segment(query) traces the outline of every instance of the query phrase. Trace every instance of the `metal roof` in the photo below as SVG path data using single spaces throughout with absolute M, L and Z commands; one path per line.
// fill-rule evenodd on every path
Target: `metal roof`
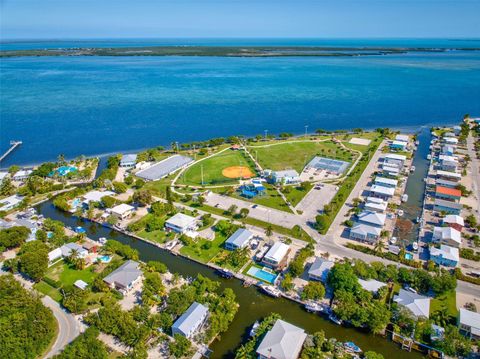
M 317 257 L 313 263 L 308 271 L 308 275 L 312 275 L 321 278 L 322 281 L 326 281 L 328 274 L 328 273 L 335 263 L 332 261 L 327 260 L 319 257 Z
M 279 262 L 284 258 L 287 253 L 289 249 L 289 246 L 281 242 L 277 242 L 269 249 L 264 258 L 266 258 L 272 261 Z
M 208 313 L 208 308 L 205 306 L 197 302 L 194 302 L 175 322 L 172 327 L 172 330 L 175 329 L 181 332 L 186 336 L 190 333 L 192 329 L 196 327 L 205 317 L 206 313 Z
M 136 176 L 148 180 L 157 180 L 162 178 L 194 161 L 190 157 L 179 155 L 173 155 L 161 161 L 156 163 L 149 167 L 136 173 Z
M 227 239 L 226 243 L 234 245 L 236 247 L 242 247 L 252 238 L 253 234 L 253 233 L 248 230 L 244 228 L 239 228 Z
M 119 284 L 124 287 L 127 287 L 139 277 L 143 273 L 139 268 L 139 263 L 133 260 L 129 260 L 123 264 L 118 268 L 104 278 L 104 281 L 111 285 L 115 283 Z
M 399 294 L 394 296 L 394 301 L 403 306 L 409 309 L 417 318 L 422 316 L 428 318 L 430 313 L 430 298 L 421 295 L 402 289 L 401 288 Z
M 268 331 L 257 349 L 257 353 L 263 357 L 267 358 L 284 359 L 296 359 L 299 355 L 307 335 L 304 330 L 289 323 L 282 320 L 278 319 L 270 331 Z

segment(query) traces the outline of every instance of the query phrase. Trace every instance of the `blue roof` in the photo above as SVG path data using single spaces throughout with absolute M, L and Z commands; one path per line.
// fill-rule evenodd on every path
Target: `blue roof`
M 257 193 L 252 191 L 247 190 L 243 189 L 245 190 L 242 190 L 242 195 L 246 196 L 247 197 L 254 197 L 258 194 Z
M 204 316 L 209 311 L 207 307 L 195 301 L 187 310 L 187 311 L 180 316 L 175 322 L 172 327 L 172 332 L 174 328 L 185 334 L 189 333 L 191 329 L 197 325 L 199 321 L 203 320 Z
M 248 242 L 253 235 L 253 233 L 248 230 L 243 228 L 239 228 L 234 233 L 234 234 L 227 239 L 226 244 L 232 244 L 237 247 L 242 247 L 244 246 L 246 242 Z

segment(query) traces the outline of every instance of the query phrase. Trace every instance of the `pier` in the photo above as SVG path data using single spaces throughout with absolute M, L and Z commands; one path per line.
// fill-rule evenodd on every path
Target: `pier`
M 6 158 L 12 151 L 23 143 L 22 141 L 10 141 L 10 146 L 11 146 L 0 158 L 0 162 Z

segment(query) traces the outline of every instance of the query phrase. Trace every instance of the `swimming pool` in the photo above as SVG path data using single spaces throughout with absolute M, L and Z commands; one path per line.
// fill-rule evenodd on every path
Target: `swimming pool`
M 72 202 L 72 206 L 70 206 L 74 209 L 75 209 L 81 204 L 81 200 L 79 198 L 75 198 Z
M 413 255 L 410 253 L 406 253 L 405 255 L 405 259 L 409 260 L 413 260 Z
M 247 274 L 251 276 L 259 279 L 265 282 L 272 284 L 274 283 L 277 276 L 275 273 L 272 273 L 260 268 L 253 266 L 252 265 L 247 272 Z
M 64 176 L 71 172 L 73 172 L 77 171 L 77 168 L 73 166 L 60 166 L 56 171 L 60 176 Z
M 105 255 L 101 256 L 99 256 L 98 259 L 100 261 L 103 263 L 109 263 L 111 260 L 112 259 L 111 256 Z

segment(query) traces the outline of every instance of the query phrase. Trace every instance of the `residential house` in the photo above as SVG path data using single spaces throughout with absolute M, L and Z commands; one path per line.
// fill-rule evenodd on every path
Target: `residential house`
M 350 239 L 362 241 L 371 243 L 377 240 L 380 236 L 381 232 L 381 228 L 374 226 L 364 224 L 360 223 L 355 223 L 350 230 L 349 235 Z
M 368 211 L 364 211 L 357 215 L 357 222 L 359 223 L 381 228 L 385 225 L 386 215 L 382 213 Z
M 444 179 L 436 179 L 435 181 L 435 185 L 450 188 L 457 188 L 458 186 L 458 182 L 446 180 Z
M 406 135 L 398 134 L 397 136 L 396 134 L 395 141 L 396 141 L 405 142 L 403 143 L 408 143 L 410 139 L 408 135 Z
M 459 136 L 461 132 L 461 126 L 457 126 L 459 125 L 453 127 L 453 131 L 455 135 L 455 136 Z
M 77 257 L 80 258 L 84 258 L 88 255 L 88 251 L 81 246 L 76 243 L 65 243 L 67 244 L 61 246 L 60 249 L 63 257 L 65 258 L 70 256 L 74 252 L 76 252 Z
M 303 346 L 303 344 L 307 336 L 304 330 L 280 319 L 278 319 L 275 323 L 271 330 L 269 330 L 259 345 L 256 352 L 259 359 L 297 359 L 299 356 Z
M 480 340 L 480 314 L 463 308 L 459 308 L 459 314 L 457 323 L 460 331 L 463 335 L 475 340 Z
M 393 140 L 389 145 L 390 149 L 393 150 L 397 150 L 402 151 L 406 150 L 407 144 L 407 142 L 400 141 L 396 140 Z
M 180 234 L 184 234 L 184 233 L 196 231 L 197 227 L 197 222 L 196 218 L 186 215 L 182 213 L 177 213 L 166 221 L 165 224 L 166 229 Z
M 431 299 L 427 297 L 402 289 L 401 288 L 399 294 L 394 296 L 394 301 L 399 305 L 406 308 L 416 317 L 422 317 L 429 318 L 430 310 L 430 303 Z
M 326 283 L 329 271 L 333 267 L 335 263 L 332 261 L 327 260 L 316 256 L 315 260 L 310 267 L 308 271 L 308 276 L 310 280 L 320 281 L 321 282 Z
M 262 262 L 267 266 L 275 268 L 281 268 L 285 266 L 290 248 L 287 244 L 280 242 L 275 242 L 274 244 L 268 251 L 263 258 Z
M 439 199 L 450 201 L 459 202 L 462 194 L 460 190 L 452 188 L 444 187 L 440 186 L 436 186 L 435 191 L 435 197 Z
M 8 172 L 0 171 L 0 184 L 2 184 L 3 180 L 8 176 Z
M 28 169 L 24 169 L 26 170 L 20 170 L 15 173 L 12 177 L 13 180 L 18 182 L 26 180 L 30 176 L 33 171 Z
M 390 164 L 382 164 L 382 175 L 391 178 L 395 178 L 399 176 L 400 174 L 400 170 L 398 167 L 389 165 Z
M 449 145 L 456 146 L 458 143 L 458 139 L 454 137 L 444 137 L 442 140 L 444 143 Z
M 232 251 L 238 249 L 245 248 L 249 243 L 253 237 L 253 233 L 248 230 L 244 228 L 239 228 L 226 240 L 225 244 L 225 248 Z
M 271 179 L 272 183 L 277 184 L 291 184 L 298 183 L 301 181 L 298 173 L 296 170 L 283 170 L 281 171 L 272 171 L 271 174 Z
M 90 204 L 90 203 L 94 203 L 101 202 L 102 198 L 106 196 L 111 196 L 115 195 L 115 193 L 111 191 L 100 191 L 94 190 L 88 192 L 82 196 L 82 204 L 85 208 L 89 208 Z
M 49 267 L 62 258 L 62 252 L 61 248 L 56 248 L 48 253 L 48 257 Z
M 444 200 L 440 199 L 435 199 L 434 204 L 433 210 L 439 212 L 444 212 L 448 214 L 451 214 L 460 215 L 462 209 L 462 205 L 459 203 Z
M 172 327 L 172 336 L 179 334 L 187 338 L 191 338 L 198 330 L 202 326 L 205 321 L 207 317 L 209 312 L 207 307 L 195 301 L 175 322 Z
M 370 191 L 370 196 L 380 198 L 386 201 L 387 201 L 393 197 L 395 193 L 395 188 L 392 188 L 381 186 L 375 184 L 371 186 Z
M 372 293 L 377 293 L 379 289 L 387 285 L 386 284 L 386 283 L 378 281 L 373 279 L 365 280 L 359 278 L 358 281 L 360 285 L 363 289 L 368 291 Z
M 132 206 L 124 203 L 121 204 L 116 206 L 111 209 L 111 215 L 112 215 L 118 218 L 118 220 L 123 220 L 129 217 L 134 213 L 135 209 L 136 208 Z
M 442 244 L 439 248 L 434 247 L 430 248 L 430 259 L 437 264 L 449 267 L 457 267 L 459 260 L 459 249 L 457 248 Z
M 139 269 L 141 265 L 137 262 L 132 260 L 128 260 L 118 268 L 103 279 L 111 288 L 115 288 L 121 292 L 125 293 L 132 289 L 135 284 L 141 279 L 142 273 L 143 272 Z
M 439 168 L 444 171 L 455 172 L 456 172 L 459 163 L 457 157 L 442 154 L 442 155 L 439 156 Z
M 377 176 L 374 180 L 375 185 L 376 185 L 389 188 L 396 188 L 398 184 L 398 181 L 399 180 L 382 177 Z
M 442 220 L 443 224 L 455 229 L 460 232 L 461 232 L 464 226 L 464 220 L 461 216 L 452 214 L 448 215 L 446 215 Z
M 24 197 L 22 196 L 17 195 L 13 195 L 2 199 L 0 199 L 0 211 L 8 211 L 15 208 L 16 207 L 21 203 Z
M 389 153 L 385 155 L 384 159 L 384 163 L 389 164 L 397 165 L 400 168 L 402 168 L 407 158 L 405 155 L 396 154 L 390 153 Z
M 137 154 L 125 154 L 127 155 L 123 155 L 121 160 L 120 163 L 120 167 L 127 168 L 131 168 L 135 167 L 137 159 Z
M 455 150 L 453 146 L 449 145 L 444 145 L 443 147 L 442 145 L 441 153 L 448 156 L 453 156 L 455 152 Z
M 365 210 L 373 212 L 378 212 L 383 213 L 387 210 L 388 204 L 389 203 L 380 198 L 372 197 L 367 197 L 366 200 L 364 207 Z
M 454 228 L 450 227 L 434 227 L 433 236 L 432 240 L 437 243 L 444 244 L 458 248 L 460 247 L 461 243 L 461 232 L 460 232 Z
M 447 171 L 441 170 L 437 170 L 436 177 L 438 179 L 442 179 L 450 181 L 459 182 L 461 179 L 461 174 L 454 172 Z

